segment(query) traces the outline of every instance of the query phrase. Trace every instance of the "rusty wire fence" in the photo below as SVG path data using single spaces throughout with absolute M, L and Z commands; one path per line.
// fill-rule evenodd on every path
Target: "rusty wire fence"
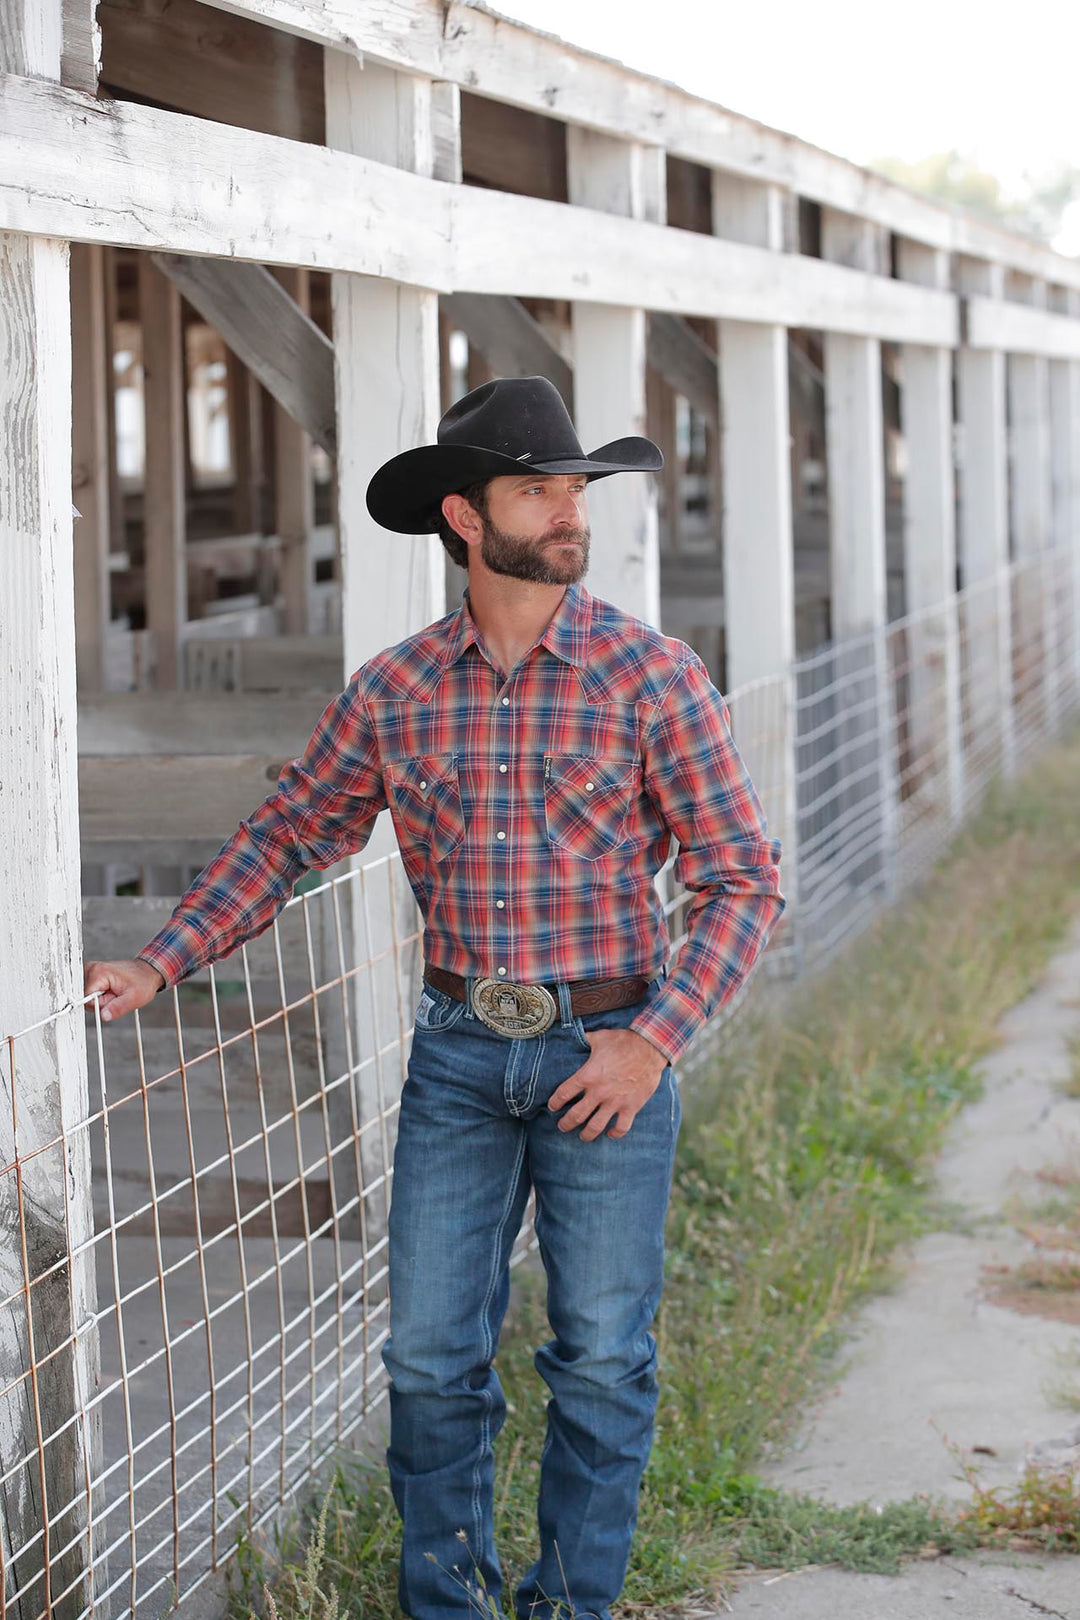
M 370 1415 L 386 1391 L 379 1350 L 388 1330 L 386 1235 L 397 1102 L 405 1072 L 421 972 L 419 915 L 395 852 L 298 892 L 266 933 L 124 1022 L 103 1026 L 95 1003 L 70 1005 L 4 1042 L 7 1121 L 0 1142 L 1 1280 L 9 1356 L 0 1378 L 0 1616 L 158 1616 L 228 1562 L 238 1539 L 278 1512 Z M 1062 727 L 1080 697 L 1074 557 L 1063 550 L 1015 567 L 938 608 L 801 659 L 788 673 L 730 694 L 733 728 L 785 850 L 791 909 L 769 952 L 773 972 L 789 977 L 824 961 L 927 869 L 994 779 L 1013 770 Z M 681 1067 L 684 1082 L 723 1048 L 724 1018 L 706 1028 Z M 657 882 L 677 950 L 690 897 L 673 891 L 670 863 Z M 36 1107 L 59 1068 L 78 1078 L 50 1111 Z

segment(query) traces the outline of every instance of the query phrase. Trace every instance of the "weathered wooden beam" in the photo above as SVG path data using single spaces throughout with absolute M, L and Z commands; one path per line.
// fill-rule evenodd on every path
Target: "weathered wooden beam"
M 950 293 L 911 287 L 884 276 L 578 207 L 439 182 L 349 153 L 289 142 L 136 104 L 99 103 L 43 81 L 0 77 L 0 228 L 175 251 L 340 269 L 432 289 L 560 298 L 945 344 L 957 342 L 957 301 Z M 335 213 L 332 230 L 311 197 L 349 195 L 350 207 Z M 73 117 L 79 125 L 77 144 L 70 137 Z
M 965 297 L 965 345 L 973 349 L 987 349 L 1059 359 L 1080 359 L 1080 321 L 1074 316 L 1012 301 L 972 294 Z
M 943 347 L 906 344 L 902 350 L 901 413 L 907 460 L 904 506 L 904 552 L 907 613 L 928 615 L 909 630 L 909 733 L 919 770 L 926 774 L 930 812 L 959 821 L 963 811 L 964 784 L 959 641 L 956 596 L 956 557 L 952 355 Z M 949 255 L 942 251 L 903 239 L 897 254 L 898 274 L 907 280 L 939 288 L 949 285 Z
M 97 1596 L 87 1575 L 88 1527 L 99 1506 L 88 1484 L 100 1475 L 101 1408 L 92 1404 L 99 1373 L 94 1267 L 87 1056 L 81 1002 L 83 969 L 78 933 L 80 883 L 76 767 L 76 680 L 71 479 L 72 425 L 70 293 L 67 243 L 15 235 L 0 235 L 0 316 L 4 362 L 0 371 L 0 646 L 3 650 L 0 708 L 0 839 L 6 860 L 4 905 L 0 906 L 0 1166 L 0 1299 L 0 1357 L 6 1394 L 0 1404 L 0 1557 L 11 1620 L 31 1620 L 42 1613 L 69 1620 L 93 1607 Z M 56 83 L 61 69 L 62 17 L 60 0 L 7 0 L 0 13 L 0 70 Z
M 179 291 L 162 273 L 151 256 L 143 256 L 138 265 L 140 314 L 144 378 L 145 465 L 143 499 L 146 623 L 153 636 L 155 681 L 157 688 L 174 689 L 180 682 L 181 640 L 187 615 L 186 536 L 186 501 L 183 424 L 186 417 L 186 372 Z
M 571 310 L 576 425 L 585 448 L 595 449 L 628 433 L 646 434 L 646 308 L 574 300 Z M 659 553 L 656 480 L 640 473 L 603 481 L 590 494 L 590 514 L 594 538 L 590 579 L 594 592 L 650 623 L 660 625 Z M 633 223 L 649 218 L 660 231 L 667 195 L 659 180 L 664 155 L 657 150 L 572 126 L 568 133 L 567 155 L 570 200 L 598 220 L 621 216 Z
M 857 651 L 838 651 L 837 675 L 859 693 L 863 714 L 849 724 L 842 741 L 873 762 L 866 781 L 837 806 L 838 813 L 873 832 L 871 856 L 850 870 L 862 881 L 878 882 L 891 893 L 893 852 L 897 849 L 899 792 L 894 744 L 895 704 L 885 628 L 888 617 L 881 345 L 875 336 L 826 332 L 824 339 L 827 471 L 828 475 L 831 630 L 836 642 L 852 641 Z M 827 258 L 860 267 L 876 261 L 879 245 L 876 226 L 823 209 L 822 250 Z
M 693 94 L 464 0 L 340 0 L 209 0 L 217 9 L 253 18 L 332 48 L 436 79 L 453 81 L 478 94 L 621 137 L 664 146 L 667 152 L 700 164 L 776 184 L 835 209 L 859 215 L 897 233 L 934 246 L 994 258 L 1012 266 L 1080 287 L 1080 268 L 1021 235 L 982 221 L 968 211 L 934 202 L 856 164 Z
M 277 694 L 271 702 L 262 694 L 237 692 L 183 692 L 167 693 L 109 692 L 80 698 L 78 709 L 78 747 L 80 756 L 215 755 L 253 752 L 273 757 L 299 755 L 333 693 Z
M 102 39 L 97 0 L 62 0 L 62 51 L 60 69 L 60 82 L 66 86 L 96 96 L 101 68 Z
M 331 455 L 336 455 L 336 416 L 333 345 L 283 284 L 264 264 L 169 253 L 152 253 L 152 259 L 219 334 L 291 418 Z
M 719 405 L 717 357 L 685 321 L 676 315 L 653 312 L 649 316 L 647 352 L 649 365 L 699 413 L 714 424 L 718 419 Z
M 344 673 L 350 674 L 377 651 L 406 637 L 443 615 L 446 584 L 442 545 L 433 535 L 391 534 L 377 525 L 366 508 L 366 490 L 372 468 L 407 448 L 434 441 L 440 410 L 437 282 L 409 285 L 339 273 L 331 281 L 340 449 L 337 465 L 338 521 L 341 544 Z M 402 207 L 414 186 L 432 187 L 450 199 L 465 188 L 429 180 L 435 165 L 431 83 L 370 64 L 363 67 L 340 52 L 330 51 L 325 64 L 327 139 L 342 160 L 380 164 L 401 189 Z M 413 985 L 403 981 L 404 961 L 393 951 L 384 951 L 363 985 L 355 979 L 346 993 L 348 1015 L 355 1024 L 354 1045 L 343 1053 L 330 1042 L 330 1066 L 340 1072 L 343 1059 L 365 1065 L 355 1076 L 349 1102 L 338 1092 L 332 1110 L 336 1135 L 355 1139 L 357 1188 L 384 1177 L 382 1200 L 368 1212 L 368 1242 L 384 1231 L 389 1209 L 387 1108 L 404 1076 L 404 1062 L 389 1072 L 380 1054 L 381 1032 L 396 1027 L 400 997 L 411 999 Z M 409 898 L 384 881 L 373 889 L 360 877 L 346 887 L 343 921 L 351 960 L 359 960 L 373 950 L 369 940 L 396 941 L 410 934 Z M 393 829 L 384 817 L 363 853 L 367 861 L 394 850 Z M 377 1127 L 359 1137 L 351 1108 Z M 441 161 L 453 165 L 444 148 Z M 381 869 L 392 879 L 393 866 Z
M 765 679 L 789 681 L 795 655 L 794 552 L 791 479 L 788 335 L 783 326 L 735 321 L 718 322 L 720 416 L 722 420 L 724 617 L 727 687 L 740 689 Z M 786 686 L 764 714 L 760 689 L 732 709 L 735 735 L 766 810 L 773 835 L 780 839 L 785 851 L 785 893 L 794 901 L 797 891 L 796 725 L 792 691 Z M 713 229 L 729 238 L 780 252 L 783 247 L 784 202 L 779 187 L 715 172 L 712 190 Z
M 965 345 L 956 354 L 958 421 L 958 550 L 962 585 L 984 587 L 973 605 L 969 633 L 968 680 L 973 712 L 969 724 L 972 753 L 997 754 L 1006 775 L 1011 773 L 1016 759 L 1013 702 L 1012 617 L 1008 568 L 1009 559 L 1008 458 L 1006 395 L 1006 356 L 1002 351 Z M 961 257 L 957 267 L 961 295 L 1001 299 L 1005 287 L 1002 267 Z
M 314 524 L 314 490 L 311 459 L 311 436 L 279 402 L 276 407 L 274 427 L 275 463 L 275 530 L 280 540 L 280 567 L 279 584 L 282 601 L 282 628 L 288 633 L 308 633 L 314 582 L 312 535 Z M 273 273 L 303 315 L 310 309 L 310 274 L 304 267 L 279 267 Z M 333 347 L 324 339 L 329 350 Z
M 73 402 L 72 499 L 80 514 L 74 534 L 76 652 L 79 693 L 98 691 L 105 687 L 105 650 L 110 614 L 109 552 L 110 548 L 109 453 L 105 275 L 107 249 L 99 245 L 73 243 L 70 262 Z
M 518 299 L 511 297 L 488 297 L 465 293 L 443 295 L 439 307 L 482 353 L 495 374 L 505 376 L 544 375 L 554 384 L 570 408 L 573 400 L 573 372 L 545 331 Z

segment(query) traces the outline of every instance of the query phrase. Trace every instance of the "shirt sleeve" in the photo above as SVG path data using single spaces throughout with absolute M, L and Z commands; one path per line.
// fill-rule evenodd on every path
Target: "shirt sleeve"
M 732 738 L 728 708 L 699 657 L 688 649 L 686 661 L 666 689 L 649 724 L 644 741 L 645 786 L 679 846 L 674 868 L 675 882 L 695 895 L 688 909 L 685 938 L 661 991 L 630 1025 L 675 1064 L 701 1026 L 739 990 L 761 953 L 786 904 L 779 890 L 780 843 L 768 837 L 762 806 Z
M 275 791 L 246 818 L 185 892 L 167 924 L 137 955 L 159 970 L 167 985 L 175 984 L 206 964 L 230 953 L 245 941 L 265 931 L 286 903 L 302 873 L 311 868 L 322 869 L 366 846 L 378 814 L 386 803 L 376 739 L 360 686 L 360 670 L 323 711 L 302 755 L 283 766 Z

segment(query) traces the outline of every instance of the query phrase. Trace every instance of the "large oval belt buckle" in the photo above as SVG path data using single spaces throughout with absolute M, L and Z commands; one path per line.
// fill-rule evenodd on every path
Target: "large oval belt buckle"
M 556 999 L 543 986 L 510 984 L 496 979 L 489 978 L 476 981 L 473 990 L 473 1009 L 483 1023 L 495 1032 L 511 1038 L 525 1038 L 541 1034 L 553 1024 L 557 1011 Z

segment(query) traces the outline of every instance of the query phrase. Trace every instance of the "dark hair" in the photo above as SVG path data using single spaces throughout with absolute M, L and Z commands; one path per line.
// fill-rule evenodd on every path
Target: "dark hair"
M 464 569 L 468 567 L 468 547 L 465 541 L 449 523 L 440 510 L 438 516 L 437 532 L 449 556 L 456 565 Z M 487 489 L 490 479 L 485 479 L 474 483 L 459 491 L 452 492 L 460 494 L 484 519 L 488 516 L 487 497 Z

